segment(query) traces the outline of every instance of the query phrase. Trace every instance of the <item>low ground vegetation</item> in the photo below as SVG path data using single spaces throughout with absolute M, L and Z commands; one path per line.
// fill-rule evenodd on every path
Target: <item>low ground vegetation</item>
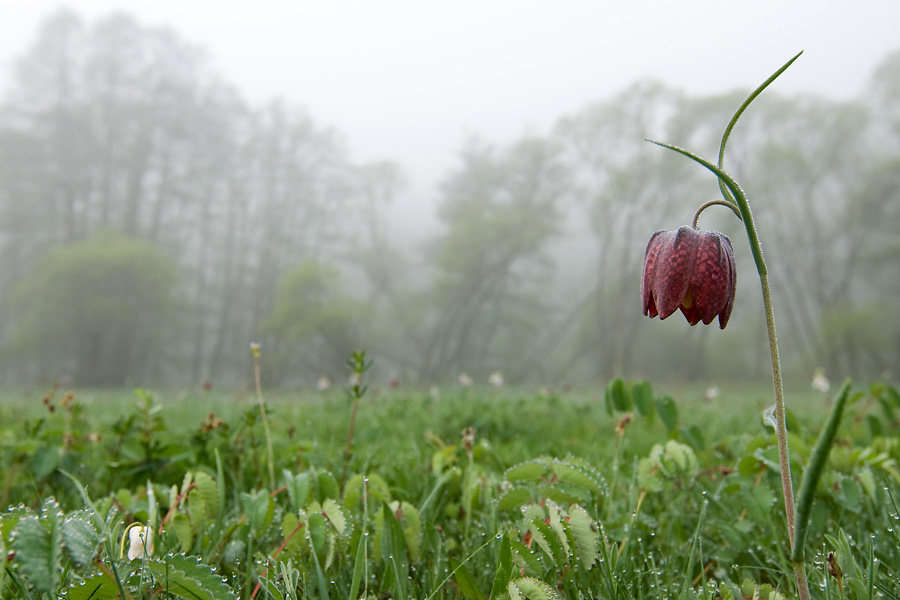
M 275 481 L 271 481 L 264 430 L 255 393 L 68 392 L 58 387 L 42 394 L 7 394 L 0 406 L 0 502 L 9 508 L 0 517 L 0 595 L 4 598 L 474 598 L 791 598 L 793 591 L 774 433 L 762 422 L 769 390 L 736 386 L 658 392 L 648 383 L 616 380 L 600 391 L 479 389 L 461 386 L 450 390 L 367 389 L 357 384 L 358 414 L 347 453 L 353 395 L 341 390 L 271 394 L 265 399 L 273 446 Z M 900 563 L 897 500 L 900 496 L 900 437 L 896 435 L 900 398 L 890 385 L 876 384 L 857 391 L 842 424 L 813 505 L 806 553 L 814 598 L 898 598 Z M 789 393 L 793 474 L 799 481 L 831 398 L 820 390 Z M 153 539 L 145 546 L 132 542 L 137 525 Z

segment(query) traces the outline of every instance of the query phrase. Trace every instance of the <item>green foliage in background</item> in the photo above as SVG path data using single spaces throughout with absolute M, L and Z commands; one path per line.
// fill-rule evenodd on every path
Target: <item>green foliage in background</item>
M 263 324 L 263 332 L 276 338 L 273 361 L 280 365 L 281 372 L 275 375 L 288 380 L 303 375 L 310 380 L 337 364 L 341 364 L 353 348 L 353 340 L 358 339 L 370 316 L 370 312 L 364 302 L 347 295 L 341 290 L 339 270 L 313 260 L 307 260 L 286 273 L 279 284 L 278 291 L 270 314 Z
M 27 277 L 21 281 L 13 292 L 12 309 L 18 316 L 13 344 L 5 350 L 7 358 L 27 368 L 42 363 L 44 371 L 83 386 L 120 386 L 139 375 L 150 376 L 161 371 L 168 344 L 173 340 L 167 336 L 179 319 L 179 304 L 176 291 L 179 279 L 175 264 L 151 243 L 112 232 L 99 232 L 82 241 L 49 250 Z

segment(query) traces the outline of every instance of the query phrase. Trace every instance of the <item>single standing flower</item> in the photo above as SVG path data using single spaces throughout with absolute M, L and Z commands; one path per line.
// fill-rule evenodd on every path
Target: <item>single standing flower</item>
M 138 525 L 128 529 L 129 545 L 127 556 L 129 561 L 151 555 L 154 549 L 153 540 L 153 530 L 148 526 L 142 526 Z
M 688 226 L 683 226 L 676 230 L 665 230 L 654 233 L 649 242 L 645 255 L 642 280 L 642 308 L 645 315 L 665 319 L 679 309 L 692 326 L 701 321 L 708 325 L 717 315 L 722 329 L 726 326 L 732 310 L 735 296 L 736 275 L 733 248 L 728 237 L 718 232 L 704 231 Z

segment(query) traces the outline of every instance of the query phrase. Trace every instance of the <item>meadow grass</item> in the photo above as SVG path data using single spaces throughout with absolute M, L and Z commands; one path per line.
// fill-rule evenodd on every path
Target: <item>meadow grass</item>
M 654 398 L 673 397 L 678 421 L 665 423 L 661 415 L 609 410 L 604 389 L 445 388 L 439 391 L 402 388 L 370 389 L 360 402 L 349 461 L 344 465 L 352 400 L 346 391 L 265 391 L 279 488 L 269 484 L 266 446 L 254 391 L 82 390 L 41 395 L 7 391 L 0 396 L 0 473 L 6 505 L 24 504 L 0 518 L 4 547 L 16 549 L 14 530 L 20 522 L 48 524 L 48 498 L 55 498 L 67 520 L 78 520 L 88 497 L 113 526 L 90 525 L 100 538 L 120 539 L 124 523 L 155 522 L 160 534 L 155 555 L 145 562 L 117 563 L 117 553 L 100 549 L 95 566 L 79 564 L 61 540 L 59 589 L 92 581 L 145 597 L 157 597 L 133 577 L 158 582 L 158 564 L 182 553 L 195 557 L 227 578 L 229 597 L 273 597 L 399 597 L 485 598 L 493 591 L 497 597 L 695 598 L 790 595 L 792 588 L 779 490 L 774 436 L 761 417 L 772 400 L 768 386 L 720 383 L 715 394 L 708 385 L 658 386 Z M 814 597 L 839 598 L 838 587 L 872 598 L 895 582 L 887 569 L 867 571 L 872 564 L 900 566 L 899 540 L 891 530 L 900 444 L 890 430 L 900 406 L 890 407 L 871 394 L 858 398 L 843 424 L 811 516 L 808 557 L 815 582 Z M 792 450 L 798 478 L 829 409 L 829 397 L 805 387 L 787 391 Z M 6 565 L 5 597 L 35 597 L 28 545 Z M 842 581 L 826 575 L 827 552 L 835 552 L 845 569 Z M 210 575 L 188 571 L 174 579 L 190 587 Z M 117 565 L 132 575 L 117 580 L 98 565 Z

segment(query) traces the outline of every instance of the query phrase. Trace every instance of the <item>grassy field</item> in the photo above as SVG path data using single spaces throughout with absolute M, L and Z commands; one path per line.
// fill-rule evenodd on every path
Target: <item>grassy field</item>
M 1 518 L 0 598 L 140 598 L 490 598 L 781 598 L 794 593 L 773 433 L 763 424 L 762 413 L 772 402 L 768 386 L 720 385 L 715 394 L 705 386 L 668 388 L 622 382 L 620 396 L 604 390 L 543 390 L 453 387 L 440 390 L 371 389 L 359 399 L 351 446 L 347 444 L 354 401 L 347 391 L 264 393 L 272 460 L 255 391 L 51 391 L 46 394 L 6 392 L 0 404 L 0 501 L 10 508 Z M 898 598 L 900 557 L 897 517 L 900 401 L 892 387 L 861 388 L 844 420 L 813 504 L 806 556 L 814 598 Z M 788 391 L 793 475 L 797 483 L 831 404 L 828 395 L 805 388 Z M 153 548 L 130 562 L 124 554 L 130 524 L 147 524 L 154 532 Z M 842 568 L 842 577 L 828 575 L 829 566 Z

